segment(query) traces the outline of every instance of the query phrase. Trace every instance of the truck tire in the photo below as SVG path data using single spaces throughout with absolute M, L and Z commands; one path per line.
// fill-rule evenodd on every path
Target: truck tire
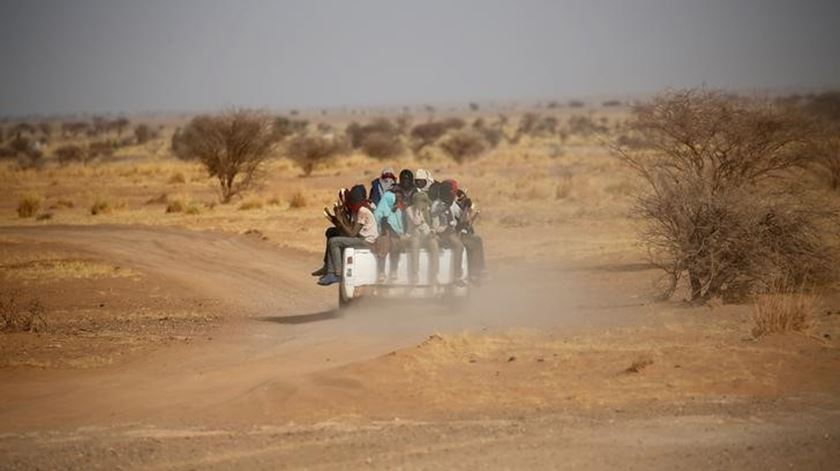
M 338 293 L 338 301 L 339 309 L 344 309 L 351 305 L 353 299 L 346 298 L 342 286 L 339 286 Z

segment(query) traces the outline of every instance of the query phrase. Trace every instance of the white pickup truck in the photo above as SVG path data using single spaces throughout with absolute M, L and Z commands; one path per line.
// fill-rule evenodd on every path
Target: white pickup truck
M 442 248 L 439 253 L 439 270 L 436 287 L 429 278 L 429 253 L 421 249 L 419 259 L 418 283 L 414 285 L 409 283 L 408 268 L 409 253 L 401 253 L 396 278 L 382 283 L 378 280 L 377 259 L 371 250 L 347 248 L 343 252 L 343 274 L 339 288 L 339 307 L 345 307 L 353 300 L 364 296 L 381 297 L 424 298 L 439 298 L 454 299 L 467 297 L 468 289 L 465 283 L 456 284 L 453 276 L 454 264 L 451 250 Z M 468 265 L 466 253 L 462 257 L 462 282 L 468 275 Z M 384 273 L 390 273 L 390 254 L 386 259 Z

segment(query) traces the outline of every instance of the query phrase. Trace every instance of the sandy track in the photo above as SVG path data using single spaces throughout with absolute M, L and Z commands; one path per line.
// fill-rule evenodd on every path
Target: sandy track
M 583 468 L 636 467 L 671 469 L 678 465 L 765 469 L 790 462 L 820 468 L 837 461 L 836 437 L 840 435 L 835 407 L 785 405 L 773 418 L 753 403 L 731 405 L 727 411 L 699 403 L 692 413 L 677 404 L 661 410 L 638 409 L 632 414 L 606 411 L 567 416 L 481 417 L 474 421 L 399 422 L 387 417 L 359 416 L 349 409 L 341 416 L 318 416 L 325 403 L 334 407 L 365 392 L 364 377 L 338 374 L 342 366 L 370 359 L 419 342 L 433 332 L 478 331 L 516 327 L 586 329 L 643 322 L 645 309 L 637 295 L 641 285 L 627 285 L 645 266 L 601 267 L 598 274 L 550 267 L 499 267 L 495 281 L 481 290 L 470 305 L 456 311 L 444 306 L 363 306 L 343 313 L 335 310 L 335 289 L 317 287 L 307 273 L 320 262 L 317 255 L 285 249 L 243 236 L 165 228 L 111 226 L 53 227 L 0 229 L 0 237 L 61 244 L 132 267 L 198 295 L 222 300 L 230 312 L 212 340 L 163 349 L 140 359 L 94 370 L 0 369 L 0 450 L 10 467 L 91 467 L 228 468 L 238 463 L 250 468 L 276 469 L 279 464 L 330 469 L 353 467 L 554 468 L 559 463 L 571 463 Z
M 410 306 L 399 310 L 391 304 L 342 312 L 335 311 L 335 287 L 327 289 L 315 285 L 308 272 L 320 262 L 317 255 L 277 248 L 262 241 L 235 235 L 157 227 L 107 226 L 64 227 L 54 226 L 39 228 L 0 228 L 0 236 L 36 242 L 62 243 L 167 280 L 196 294 L 222 300 L 231 312 L 226 323 L 213 335 L 213 341 L 159 351 L 130 363 L 89 371 L 31 371 L 26 369 L 1 372 L 0 424 L 7 430 L 141 420 L 230 421 L 248 423 L 258 417 L 262 422 L 289 415 L 289 400 L 301 408 L 311 401 L 300 379 L 310 373 L 385 354 L 397 348 L 415 344 L 434 332 L 516 326 L 539 326 L 558 321 L 539 306 L 511 313 L 514 307 L 522 308 L 525 296 L 493 289 L 487 303 L 456 312 L 446 307 Z

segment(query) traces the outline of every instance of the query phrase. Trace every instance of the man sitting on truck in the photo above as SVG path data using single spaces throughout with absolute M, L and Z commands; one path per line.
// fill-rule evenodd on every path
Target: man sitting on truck
M 460 209 L 457 219 L 456 228 L 467 253 L 470 281 L 474 283 L 479 283 L 485 274 L 485 263 L 483 245 L 483 241 L 481 237 L 475 233 L 473 224 L 480 213 L 467 194 L 465 190 L 459 189 L 456 194 L 456 203 Z
M 374 250 L 377 260 L 378 278 L 380 282 L 385 282 L 384 265 L 386 255 L 390 257 L 389 278 L 395 280 L 403 241 L 407 238 L 403 224 L 404 218 L 403 211 L 397 205 L 397 194 L 392 191 L 386 191 L 381 198 L 373 213 L 379 228 L 379 237 L 374 245 Z
M 453 277 L 455 286 L 463 286 L 464 282 L 462 281 L 463 271 L 462 265 L 464 246 L 457 230 L 457 219 L 461 209 L 454 203 L 457 190 L 457 182 L 453 180 L 446 180 L 435 186 L 435 190 L 429 189 L 435 199 L 431 206 L 432 226 L 433 231 L 437 236 L 441 246 L 450 248 L 452 252 L 453 266 Z
M 405 219 L 407 231 L 409 235 L 410 256 L 409 261 L 409 283 L 415 286 L 418 282 L 419 268 L 419 252 L 421 247 L 425 247 L 428 251 L 429 268 L 428 273 L 430 284 L 435 286 L 437 282 L 439 255 L 439 247 L 437 239 L 432 229 L 432 221 L 430 211 L 430 200 L 427 194 L 423 192 L 415 191 L 412 197 L 411 205 L 405 209 Z
M 396 185 L 397 179 L 391 168 L 384 168 L 379 178 L 375 179 L 371 182 L 371 188 L 369 196 L 370 201 L 375 205 L 378 206 L 383 195 L 388 191 L 389 191 Z
M 342 253 L 343 249 L 351 247 L 356 248 L 371 248 L 379 233 L 376 221 L 367 198 L 367 193 L 364 185 L 357 185 L 352 188 L 347 196 L 347 205 L 351 218 L 348 224 L 343 218 L 334 218 L 333 221 L 344 235 L 336 236 L 329 238 L 327 244 L 327 253 L 326 274 L 317 280 L 319 285 L 326 286 L 340 282 L 343 265 Z

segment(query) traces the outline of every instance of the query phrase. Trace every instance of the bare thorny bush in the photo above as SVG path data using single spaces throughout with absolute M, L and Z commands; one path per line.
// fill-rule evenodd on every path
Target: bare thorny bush
M 46 318 L 46 310 L 38 300 L 20 301 L 21 297 L 19 293 L 13 292 L 0 296 L 0 327 L 0 331 L 5 332 L 35 332 L 42 331 L 47 327 Z
M 198 159 L 206 168 L 210 176 L 218 178 L 222 203 L 228 203 L 235 196 L 252 187 L 258 180 L 262 165 L 267 159 L 278 138 L 274 131 L 273 122 L 269 115 L 259 111 L 240 109 L 227 111 L 218 115 L 204 115 L 194 118 L 179 135 L 178 144 L 175 149 L 181 159 Z
M 638 107 L 627 126 L 628 132 L 613 148 L 617 156 L 644 180 L 647 189 L 638 198 L 635 211 L 644 223 L 643 242 L 647 247 L 652 261 L 666 272 L 669 282 L 664 296 L 671 297 L 682 279 L 687 279 L 692 302 L 703 302 L 719 296 L 727 300 L 741 299 L 752 292 L 766 291 L 774 286 L 775 280 L 784 279 L 797 286 L 826 279 L 831 273 L 831 252 L 824 237 L 826 224 L 835 220 L 835 211 L 809 203 L 808 191 L 795 185 L 795 171 L 807 157 L 806 149 L 814 130 L 809 122 L 790 110 L 784 110 L 759 101 L 734 98 L 715 91 L 688 90 L 665 93 Z

